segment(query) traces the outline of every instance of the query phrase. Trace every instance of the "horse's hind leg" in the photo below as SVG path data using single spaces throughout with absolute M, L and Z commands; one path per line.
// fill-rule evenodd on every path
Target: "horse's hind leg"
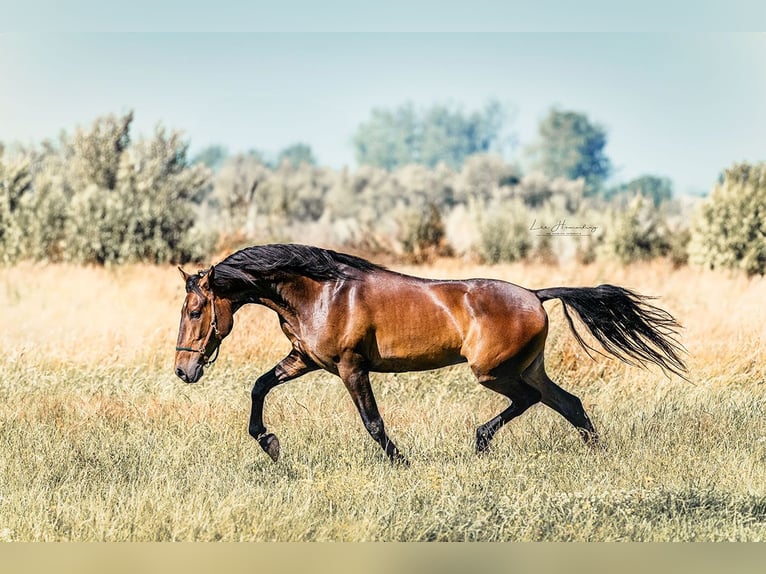
M 577 429 L 585 443 L 594 445 L 598 443 L 598 433 L 587 415 L 579 398 L 569 393 L 560 387 L 550 379 L 545 371 L 542 352 L 522 375 L 522 379 L 530 386 L 540 393 L 542 403 L 555 410 L 573 425 Z
M 489 380 L 480 380 L 481 384 L 507 397 L 512 401 L 510 406 L 495 417 L 477 428 L 476 433 L 476 452 L 481 453 L 485 452 L 495 434 L 507 423 L 524 412 L 540 400 L 540 393 L 527 385 L 521 379 L 515 378 L 508 380 L 495 379 Z

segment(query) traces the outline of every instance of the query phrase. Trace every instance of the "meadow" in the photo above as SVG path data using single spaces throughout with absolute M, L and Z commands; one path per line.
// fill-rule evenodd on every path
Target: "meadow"
M 548 371 L 559 384 L 582 399 L 605 444 L 595 451 L 582 444 L 575 430 L 554 412 L 539 404 L 501 430 L 486 456 L 474 454 L 474 429 L 506 407 L 505 399 L 479 386 L 465 366 L 420 373 L 373 375 L 373 386 L 390 434 L 413 464 L 408 468 L 392 467 L 367 434 L 341 382 L 329 374 L 315 373 L 275 389 L 266 400 L 265 421 L 282 443 L 282 456 L 275 465 L 247 434 L 251 385 L 290 348 L 270 310 L 251 306 L 237 313 L 234 332 L 223 344 L 218 362 L 196 386 L 182 384 L 172 369 L 183 284 L 173 266 L 128 265 L 110 268 L 23 263 L 0 270 L 0 349 L 0 541 L 761 541 L 766 540 L 766 356 L 766 281 L 655 262 L 624 267 L 605 264 L 552 266 L 520 263 L 488 267 L 446 259 L 427 266 L 394 268 L 428 277 L 495 277 L 533 288 L 608 282 L 660 296 L 657 304 L 673 313 L 684 326 L 681 338 L 689 353 L 690 382 L 635 368 L 598 356 L 593 361 L 574 343 L 557 302 L 545 303 L 552 320 L 547 356 Z

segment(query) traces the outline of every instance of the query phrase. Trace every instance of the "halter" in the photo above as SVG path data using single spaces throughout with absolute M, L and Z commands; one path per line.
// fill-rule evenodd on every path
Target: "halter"
M 221 337 L 217 327 L 217 318 L 215 310 L 215 303 L 214 296 L 211 291 L 211 306 L 212 318 L 209 330 L 203 344 L 197 349 L 190 347 L 182 347 L 176 346 L 176 351 L 185 351 L 198 353 L 202 355 L 202 362 L 203 366 L 212 365 L 217 359 L 219 354 Z M 219 341 L 219 344 L 213 352 L 212 358 L 208 358 L 206 355 L 206 349 L 213 333 Z

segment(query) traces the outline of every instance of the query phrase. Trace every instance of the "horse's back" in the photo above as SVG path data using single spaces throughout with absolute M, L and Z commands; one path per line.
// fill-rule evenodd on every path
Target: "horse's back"
M 391 274 L 369 283 L 362 298 L 366 312 L 360 314 L 369 318 L 371 336 L 369 349 L 379 370 L 404 370 L 429 369 L 465 361 L 482 370 L 490 367 L 490 363 L 507 360 L 529 347 L 530 342 L 547 329 L 547 317 L 538 298 L 531 292 L 516 285 L 499 280 L 479 279 L 448 281 L 423 280 L 418 278 Z

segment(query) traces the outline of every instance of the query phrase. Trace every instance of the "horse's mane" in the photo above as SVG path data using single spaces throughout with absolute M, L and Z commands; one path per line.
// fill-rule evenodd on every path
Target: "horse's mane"
M 269 244 L 249 247 L 236 252 L 214 266 L 213 287 L 225 291 L 238 288 L 243 283 L 252 285 L 261 280 L 275 280 L 297 275 L 320 281 L 357 278 L 361 275 L 385 268 L 361 258 L 316 247 L 297 244 Z

